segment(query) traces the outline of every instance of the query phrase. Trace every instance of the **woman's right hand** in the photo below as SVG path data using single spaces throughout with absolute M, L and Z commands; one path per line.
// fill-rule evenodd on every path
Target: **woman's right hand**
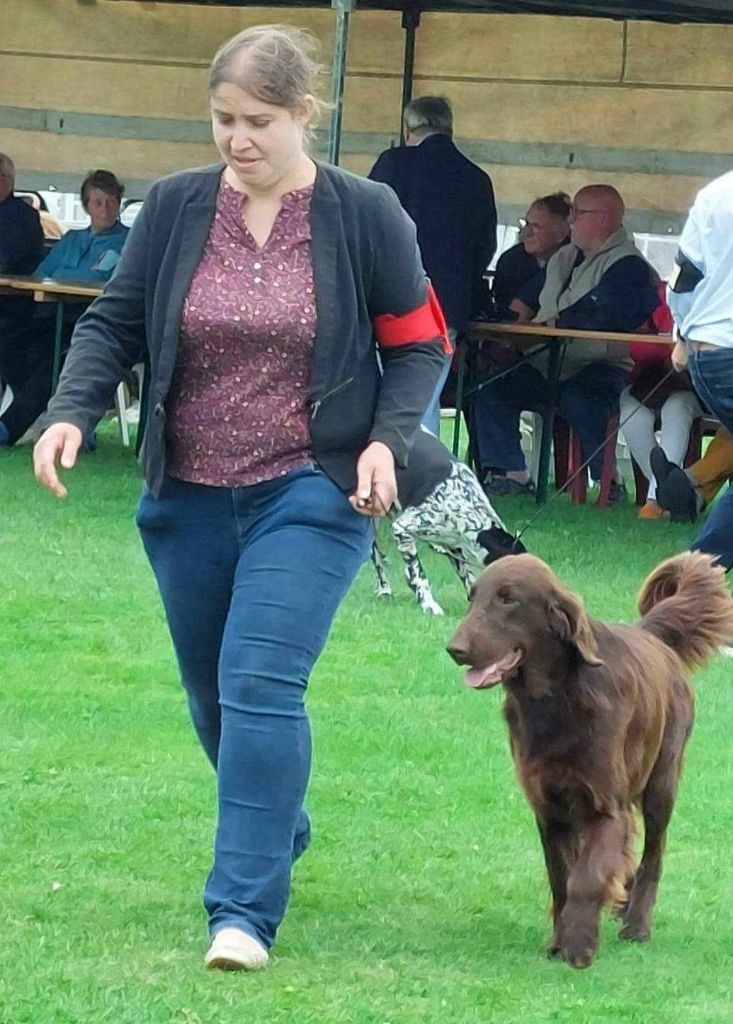
M 57 472 L 57 462 L 65 469 L 73 469 L 83 439 L 81 429 L 69 423 L 56 423 L 47 429 L 40 437 L 34 448 L 33 456 L 35 476 L 38 482 L 59 498 L 67 496 L 67 489 L 61 484 Z

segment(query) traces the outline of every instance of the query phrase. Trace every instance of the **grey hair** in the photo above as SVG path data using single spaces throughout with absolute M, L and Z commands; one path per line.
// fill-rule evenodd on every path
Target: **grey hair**
M 13 160 L 7 155 L 3 153 L 0 153 L 0 175 L 8 178 L 15 182 L 16 174 L 15 166 Z
M 451 104 L 446 97 L 438 96 L 423 96 L 413 100 L 404 108 L 403 119 L 406 128 L 412 132 L 423 130 L 453 136 L 453 117 Z
M 319 43 L 311 33 L 288 26 L 271 24 L 256 26 L 242 31 L 221 46 L 214 56 L 209 70 L 208 87 L 210 95 L 224 82 L 238 85 L 262 101 L 294 111 L 300 109 L 307 94 L 315 96 L 318 76 L 323 69 L 315 58 Z M 326 105 L 316 98 L 315 114 L 308 128 L 313 128 Z

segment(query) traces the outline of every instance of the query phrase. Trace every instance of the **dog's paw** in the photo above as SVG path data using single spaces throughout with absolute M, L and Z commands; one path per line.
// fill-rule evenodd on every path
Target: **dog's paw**
M 443 616 L 445 613 L 439 604 L 432 598 L 425 598 L 420 601 L 420 606 L 423 612 L 427 614 L 431 614 L 434 616 Z
M 577 943 L 569 942 L 564 945 L 560 951 L 561 958 L 575 969 L 586 969 L 592 964 L 597 950 L 595 944 L 585 943 Z
M 625 921 L 619 932 L 619 937 L 625 941 L 634 942 L 645 942 L 649 940 L 651 935 L 650 927 L 646 924 L 632 921 Z
M 378 586 L 375 590 L 375 596 L 382 598 L 393 598 L 393 592 L 390 586 Z

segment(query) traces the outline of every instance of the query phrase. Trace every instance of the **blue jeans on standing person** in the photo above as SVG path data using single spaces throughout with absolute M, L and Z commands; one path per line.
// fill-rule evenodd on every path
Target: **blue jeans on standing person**
M 449 374 L 452 363 L 453 353 L 445 357 L 445 362 L 423 417 L 422 425 L 435 436 L 440 438 L 441 407 L 440 402 L 442 392 Z M 451 345 L 455 345 L 457 333 L 454 329 L 448 328 L 448 335 Z
M 733 348 L 708 349 L 699 351 L 689 345 L 689 369 L 695 391 L 713 415 L 717 417 L 728 431 L 733 433 Z M 733 488 L 729 482 L 728 490 L 713 506 L 702 528 L 692 544 L 692 548 L 715 555 L 727 571 L 733 567 Z
M 310 827 L 303 805 L 310 770 L 311 736 L 304 700 L 309 675 L 325 643 L 335 613 L 370 549 L 371 521 L 353 510 L 345 494 L 319 469 L 309 464 L 282 477 L 247 487 L 226 488 L 200 485 L 167 478 L 158 499 L 144 491 L 136 520 L 159 587 L 197 735 L 218 776 L 218 816 L 213 865 L 203 894 L 212 936 L 223 927 L 237 927 L 270 948 L 288 903 L 292 863 L 308 844 Z
M 505 376 L 487 385 L 478 392 L 475 399 L 475 422 L 482 470 L 506 472 L 527 470 L 522 448 L 519 426 L 521 411 L 543 412 L 547 401 L 547 379 L 540 371 L 526 363 L 520 363 Z M 601 362 L 587 364 L 559 385 L 558 410 L 568 421 L 578 436 L 584 460 L 599 448 L 590 463 L 591 477 L 597 481 L 601 478 L 603 463 L 603 443 L 606 437 L 608 420 L 619 408 L 619 398 L 627 379 L 626 371 L 621 367 Z

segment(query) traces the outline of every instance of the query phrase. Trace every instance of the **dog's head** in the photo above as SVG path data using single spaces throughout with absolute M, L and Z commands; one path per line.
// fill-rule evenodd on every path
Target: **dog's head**
M 487 566 L 499 559 L 508 555 L 526 553 L 526 548 L 520 540 L 498 526 L 493 526 L 478 533 L 477 540 L 486 553 L 483 559 L 483 564 Z
M 467 667 L 466 685 L 481 690 L 511 680 L 524 666 L 549 670 L 563 653 L 575 652 L 576 657 L 590 665 L 598 665 L 597 649 L 590 623 L 579 598 L 561 584 L 546 564 L 534 556 L 525 554 L 504 556 L 484 570 L 473 589 L 469 611 L 447 646 L 447 651 L 456 662 Z

